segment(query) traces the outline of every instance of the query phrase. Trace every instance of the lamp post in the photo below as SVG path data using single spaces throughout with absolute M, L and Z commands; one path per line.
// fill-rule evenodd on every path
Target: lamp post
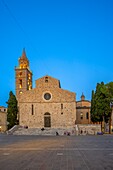
M 111 135 L 111 129 L 113 126 L 113 97 L 110 102 L 111 114 L 110 113 L 109 126 L 109 132 Z

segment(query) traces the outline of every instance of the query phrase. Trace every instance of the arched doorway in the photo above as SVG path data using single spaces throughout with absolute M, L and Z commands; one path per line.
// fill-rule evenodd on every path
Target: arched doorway
M 46 112 L 44 115 L 44 127 L 51 127 L 51 117 L 50 113 Z

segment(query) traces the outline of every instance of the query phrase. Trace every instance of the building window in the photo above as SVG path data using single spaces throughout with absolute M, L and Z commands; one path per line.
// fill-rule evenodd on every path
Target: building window
M 63 115 L 63 112 L 61 112 L 61 115 Z
M 22 88 L 22 80 L 20 78 L 19 83 L 19 87 Z
M 20 78 L 22 76 L 22 72 L 20 72 L 19 75 Z
M 34 106 L 32 104 L 32 115 L 34 115 Z
M 29 73 L 28 75 L 28 79 L 30 80 L 31 79 L 31 75 Z
M 48 80 L 48 77 L 45 77 L 45 81 L 47 84 Z
M 45 101 L 46 100 L 50 100 L 51 98 L 51 94 L 49 93 L 45 93 L 44 96 Z
M 61 104 L 61 109 L 63 109 L 63 104 Z
M 83 119 L 83 114 L 81 112 L 80 118 Z
M 89 119 L 89 113 L 87 111 L 86 115 L 86 119 Z
M 4 113 L 6 110 L 7 109 L 4 109 Z

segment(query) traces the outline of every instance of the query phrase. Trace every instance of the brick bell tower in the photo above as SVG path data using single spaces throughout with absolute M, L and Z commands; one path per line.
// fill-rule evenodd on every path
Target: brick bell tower
M 19 99 L 19 95 L 20 95 L 24 92 L 28 90 L 31 90 L 32 88 L 32 73 L 29 68 L 29 60 L 27 59 L 25 49 L 23 49 L 22 55 L 19 59 L 19 66 L 17 67 L 15 67 L 15 81 L 16 85 L 15 83 L 16 89 L 16 95 L 17 99 Z

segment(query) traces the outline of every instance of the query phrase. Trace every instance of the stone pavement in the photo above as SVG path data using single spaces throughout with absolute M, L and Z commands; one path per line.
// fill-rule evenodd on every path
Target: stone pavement
M 1 133 L 0 138 L 0 170 L 113 170 L 113 135 L 91 136 L 26 136 L 2 135 Z

